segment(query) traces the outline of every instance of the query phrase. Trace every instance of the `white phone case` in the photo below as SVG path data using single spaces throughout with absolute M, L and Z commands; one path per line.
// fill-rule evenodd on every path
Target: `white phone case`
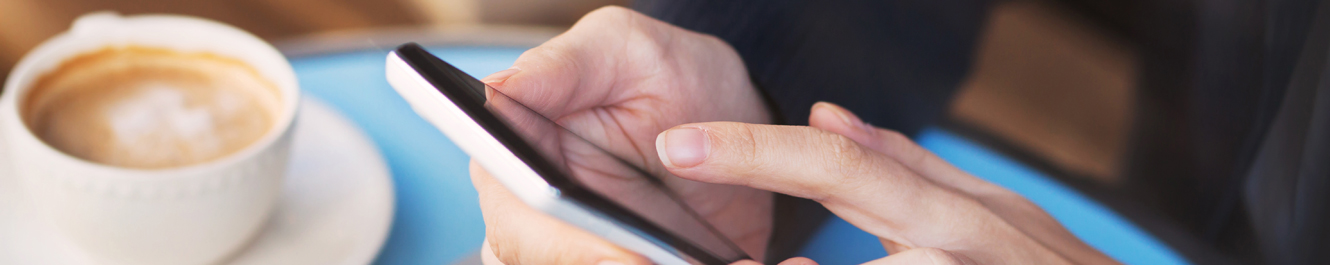
M 622 224 L 599 212 L 560 195 L 559 190 L 548 183 L 517 156 L 466 114 L 462 109 L 440 92 L 393 51 L 387 56 L 386 73 L 389 83 L 412 107 L 414 111 L 441 131 L 475 160 L 504 186 L 529 206 L 605 239 L 619 246 L 637 253 L 659 264 L 700 264 L 672 247 L 630 226 Z

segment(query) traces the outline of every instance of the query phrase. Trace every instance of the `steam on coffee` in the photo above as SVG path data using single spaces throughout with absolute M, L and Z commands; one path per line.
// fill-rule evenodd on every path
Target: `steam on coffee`
M 204 53 L 187 53 L 163 49 L 131 46 L 110 48 L 71 58 L 37 80 L 20 107 L 24 121 L 37 137 L 53 147 L 75 157 L 108 165 L 137 168 L 164 168 L 188 165 L 214 160 L 239 151 L 257 141 L 272 128 L 279 111 L 280 98 L 277 88 L 245 63 L 235 59 Z

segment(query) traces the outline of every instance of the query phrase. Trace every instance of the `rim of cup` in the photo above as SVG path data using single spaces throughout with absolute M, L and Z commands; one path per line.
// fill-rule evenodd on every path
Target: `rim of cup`
M 40 150 L 23 150 L 27 152 L 42 152 L 65 163 L 91 168 L 97 171 L 119 173 L 110 177 L 129 178 L 146 178 L 143 180 L 167 180 L 162 177 L 201 175 L 196 173 L 209 172 L 234 165 L 259 154 L 279 140 L 292 129 L 301 96 L 295 74 L 288 60 L 275 47 L 250 33 L 230 25 L 207 19 L 189 16 L 165 14 L 147 14 L 122 16 L 117 13 L 102 11 L 80 16 L 69 29 L 45 41 L 26 54 L 13 69 L 4 85 L 5 94 L 0 100 L 0 115 L 14 117 L 3 121 L 13 128 L 7 133 L 0 133 L 0 137 L 16 137 L 21 139 L 0 139 L 11 141 L 35 141 Z M 132 30 L 166 29 L 205 31 L 207 40 L 228 42 L 241 46 L 226 49 L 248 53 L 262 53 L 243 58 L 217 51 L 217 47 L 193 48 L 190 52 L 206 52 L 240 60 L 274 85 L 280 97 L 281 107 L 274 125 L 257 140 L 238 151 L 207 161 L 187 165 L 163 168 L 136 168 L 115 166 L 78 158 L 51 146 L 36 136 L 23 120 L 19 102 L 30 93 L 33 81 L 62 64 L 70 58 L 109 47 L 136 46 L 183 50 L 177 47 L 161 44 L 143 44 L 144 38 L 129 35 Z M 10 159 L 22 154 L 10 153 Z

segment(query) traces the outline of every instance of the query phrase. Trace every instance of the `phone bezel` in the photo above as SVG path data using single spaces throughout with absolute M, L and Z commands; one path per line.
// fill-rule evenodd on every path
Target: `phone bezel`
M 578 184 L 543 156 L 505 123 L 484 107 L 485 101 L 485 84 L 431 54 L 415 43 L 409 43 L 398 47 L 394 53 L 420 76 L 482 128 L 491 137 L 501 144 L 545 181 L 549 186 L 557 190 L 557 196 L 570 201 L 627 228 L 639 236 L 647 237 L 647 241 L 668 245 L 678 255 L 683 255 L 702 264 L 726 264 L 748 258 L 744 255 L 735 260 L 726 260 L 686 240 L 667 231 L 628 209 Z

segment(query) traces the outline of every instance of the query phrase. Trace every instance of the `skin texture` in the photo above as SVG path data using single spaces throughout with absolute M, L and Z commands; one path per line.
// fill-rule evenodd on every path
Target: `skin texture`
M 729 46 L 714 37 L 686 31 L 623 8 L 607 7 L 588 14 L 567 32 L 523 54 L 511 69 L 499 72 L 482 80 L 499 92 L 556 122 L 578 135 L 658 177 L 722 233 L 753 257 L 762 257 L 771 232 L 772 191 L 816 200 L 843 219 L 880 238 L 890 255 L 866 264 L 1113 264 L 1117 262 L 1083 243 L 1038 207 L 1013 192 L 977 178 L 945 162 L 897 132 L 868 126 L 843 108 L 824 102 L 814 106 L 807 126 L 760 125 L 771 121 L 738 56 Z M 471 171 L 488 231 L 482 253 L 485 264 L 651 264 L 648 260 L 597 237 L 526 206 L 473 161 Z M 634 187 L 635 180 L 596 175 L 577 178 L 585 183 Z M 566 146 L 579 144 L 568 137 L 543 136 L 539 145 Z M 580 152 L 567 151 L 552 154 L 557 161 L 578 161 Z M 817 264 L 803 257 L 782 261 L 786 265 Z M 593 162 L 570 170 L 596 170 Z M 632 187 L 610 192 L 635 193 Z M 735 264 L 759 264 L 754 260 Z
M 684 30 L 621 7 L 608 7 L 591 12 L 564 34 L 524 53 L 510 69 L 496 73 L 482 80 L 499 92 L 563 126 L 573 133 L 664 180 L 666 184 L 718 230 L 753 257 L 762 257 L 771 231 L 772 197 L 769 192 L 741 186 L 703 183 L 671 176 L 661 163 L 654 148 L 656 135 L 667 128 L 686 123 L 710 121 L 729 121 L 751 123 L 769 123 L 771 119 L 752 84 L 737 53 L 717 38 Z M 487 228 L 487 246 L 499 261 L 508 264 L 593 264 L 604 261 L 632 264 L 650 264 L 640 257 L 528 207 L 492 179 L 482 168 L 472 166 L 472 179 L 480 194 L 480 202 Z M 578 175 L 579 180 L 594 185 L 642 187 L 622 178 Z M 580 153 L 566 149 L 554 160 L 577 161 Z M 566 147 L 581 144 L 566 137 L 551 137 L 565 140 L 550 145 Z M 629 188 L 617 192 L 632 194 L 634 190 Z
M 896 132 L 867 125 L 845 109 L 830 103 L 818 103 L 812 108 L 809 127 L 763 125 L 732 122 L 713 122 L 682 125 L 662 133 L 657 143 L 670 171 L 679 177 L 705 182 L 748 186 L 815 200 L 853 225 L 878 237 L 891 255 L 866 264 L 1114 264 L 1118 263 L 1082 242 L 1034 204 L 1015 193 L 977 178 L 955 167 Z M 670 134 L 678 131 L 703 131 L 702 143 L 672 142 Z M 692 148 L 702 149 L 685 152 L 680 162 L 669 152 Z M 784 261 L 790 264 L 816 264 L 802 258 Z M 701 153 L 702 159 L 690 159 Z

